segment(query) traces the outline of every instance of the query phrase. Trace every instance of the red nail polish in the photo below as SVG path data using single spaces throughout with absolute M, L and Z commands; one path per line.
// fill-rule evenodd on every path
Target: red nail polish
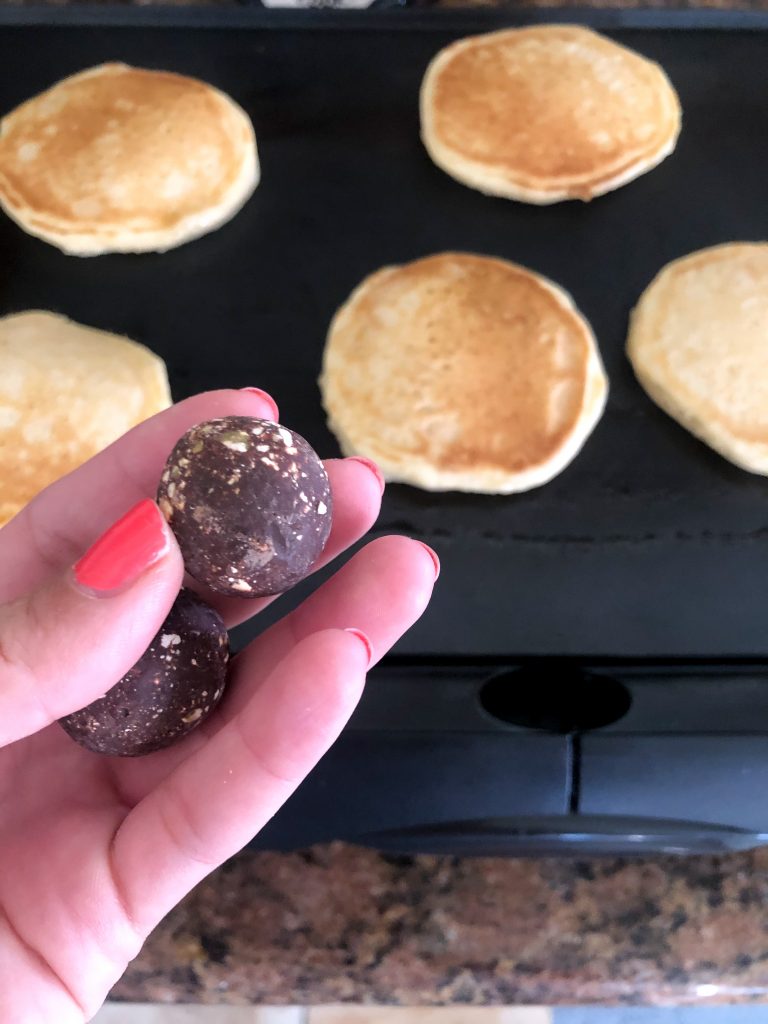
M 366 648 L 367 654 L 367 662 L 369 666 L 373 658 L 373 651 L 371 641 L 364 632 L 355 628 L 346 628 L 345 631 L 352 634 L 358 638 Z
M 279 412 L 278 407 L 274 399 L 266 392 L 261 389 L 254 387 L 246 387 L 239 390 L 241 390 L 256 395 L 266 403 L 271 408 L 271 419 L 275 422 L 279 422 Z
M 162 514 L 154 501 L 145 498 L 118 520 L 100 537 L 74 566 L 74 576 L 79 585 L 94 593 L 109 593 L 126 587 L 137 579 L 166 552 L 169 543 Z
M 435 573 L 435 580 L 439 578 L 441 568 L 440 561 L 437 555 L 431 547 L 421 541 L 417 541 L 426 551 L 431 558 L 434 565 Z
M 350 456 L 347 461 L 355 461 L 360 463 L 366 467 L 376 478 L 380 488 L 381 493 L 383 494 L 385 489 L 385 481 L 381 471 L 376 463 L 362 456 Z

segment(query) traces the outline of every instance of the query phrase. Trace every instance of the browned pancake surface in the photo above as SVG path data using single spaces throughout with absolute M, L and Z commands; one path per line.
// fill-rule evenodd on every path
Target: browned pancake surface
M 242 111 L 225 96 L 201 81 L 170 73 L 110 63 L 75 75 L 18 107 L 0 124 L 0 195 L 10 214 L 33 233 L 80 236 L 90 234 L 105 240 L 105 248 L 125 234 L 167 234 L 171 240 L 178 225 L 195 224 L 195 218 L 227 203 L 231 191 L 240 189 L 245 155 L 253 149 L 252 130 Z
M 147 348 L 121 336 L 89 328 L 52 313 L 33 311 L 0 318 L 0 359 L 4 371 L 0 376 L 0 478 L 4 482 L 0 499 L 0 526 L 43 488 L 87 460 L 133 426 L 169 405 L 170 397 L 164 362 Z
M 515 477 L 545 474 L 581 430 L 604 395 L 604 382 L 591 331 L 565 294 L 538 275 L 503 260 L 447 252 L 369 276 L 337 314 L 329 334 L 322 379 L 325 405 L 343 448 L 377 458 L 391 479 L 408 479 L 427 487 L 465 483 L 468 489 L 514 489 Z
M 468 182 L 482 189 L 482 167 L 489 168 L 488 191 L 501 191 L 505 179 L 512 195 L 515 188 L 545 195 L 562 191 L 587 199 L 635 170 L 640 173 L 671 148 L 679 128 L 679 105 L 667 78 L 656 64 L 592 31 L 578 26 L 556 25 L 502 31 L 461 41 L 439 54 L 426 77 L 422 102 L 425 142 L 443 167 L 461 179 L 474 173 L 477 180 Z

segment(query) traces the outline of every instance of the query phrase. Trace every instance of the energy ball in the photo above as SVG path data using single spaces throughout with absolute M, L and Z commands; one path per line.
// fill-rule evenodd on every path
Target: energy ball
M 228 417 L 206 421 L 191 428 L 175 446 L 165 466 L 158 491 L 158 503 L 176 536 L 188 573 L 215 592 L 230 596 L 257 597 L 282 593 L 303 579 L 311 570 L 325 546 L 331 527 L 331 497 L 328 477 L 318 455 L 301 436 L 274 422 L 246 417 Z
M 224 691 L 229 657 L 228 636 L 220 615 L 190 591 L 182 589 L 161 628 L 144 654 L 122 679 L 103 696 L 84 708 L 61 719 L 60 724 L 72 739 L 93 752 L 121 756 L 137 756 L 150 753 L 175 743 L 203 722 L 216 707 Z

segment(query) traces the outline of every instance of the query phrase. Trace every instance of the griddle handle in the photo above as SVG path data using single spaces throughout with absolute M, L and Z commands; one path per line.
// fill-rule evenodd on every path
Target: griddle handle
M 724 826 L 658 819 L 562 816 L 558 818 L 508 820 L 502 819 L 430 824 L 372 833 L 359 837 L 361 843 L 386 852 L 448 854 L 466 856 L 592 855 L 597 854 L 643 854 L 650 851 L 682 854 L 744 851 L 768 843 L 768 835 Z

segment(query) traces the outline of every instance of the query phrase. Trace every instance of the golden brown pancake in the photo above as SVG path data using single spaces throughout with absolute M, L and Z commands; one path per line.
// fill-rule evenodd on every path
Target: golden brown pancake
M 378 462 L 388 480 L 407 482 L 426 489 L 506 493 L 526 490 L 550 480 L 573 459 L 602 414 L 608 387 L 592 331 L 567 294 L 547 279 L 512 263 L 488 257 L 458 253 L 444 253 L 378 271 L 365 279 L 338 311 L 329 329 L 320 384 L 329 423 L 346 455 L 361 454 Z
M 76 255 L 165 250 L 217 228 L 237 212 L 258 184 L 259 169 L 253 128 L 245 112 L 227 96 L 206 83 L 179 75 L 113 63 L 91 68 L 62 81 L 15 109 L 0 122 L 0 205 L 26 231 Z
M 31 311 L 0 318 L 0 362 L 4 370 L 0 376 L 0 478 L 3 484 L 0 500 L 0 526 L 7 521 L 43 488 L 96 454 L 136 424 L 171 404 L 165 363 L 149 349 L 129 339 L 80 325 L 54 313 Z
M 573 25 L 548 25 L 500 31 L 459 40 L 441 51 L 429 65 L 421 89 L 422 139 L 433 161 L 456 180 L 489 194 L 542 205 L 572 198 L 587 200 L 623 185 L 660 163 L 674 148 L 680 128 L 681 115 L 678 97 L 663 70 L 655 63 L 589 29 Z
M 640 383 L 663 410 L 726 458 L 748 471 L 768 476 L 768 243 L 730 243 L 695 252 L 666 265 L 645 291 L 632 315 L 627 352 Z

